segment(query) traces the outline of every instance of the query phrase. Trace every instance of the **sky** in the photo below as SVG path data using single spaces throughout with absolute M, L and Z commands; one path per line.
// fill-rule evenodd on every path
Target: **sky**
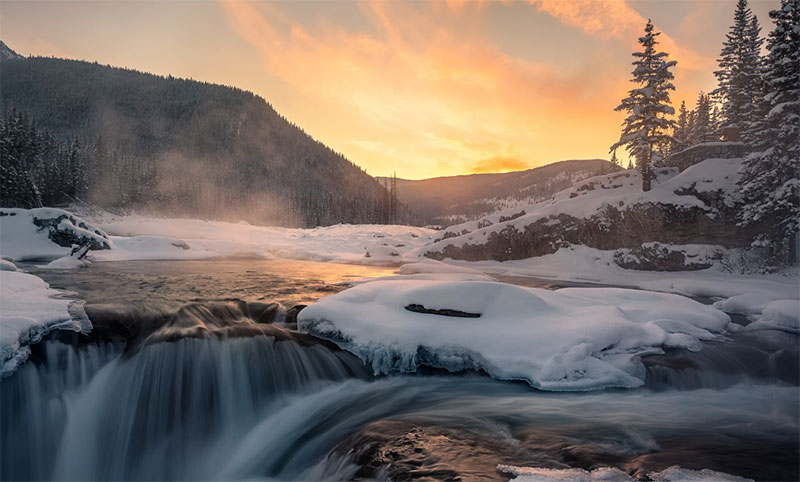
M 661 33 L 661 47 L 677 62 L 673 106 L 685 99 L 691 108 L 699 92 L 712 90 L 716 85 L 713 72 L 723 39 L 731 24 L 736 0 L 567 0 L 317 1 L 313 0 L 248 2 L 236 0 L 130 1 L 0 0 L 0 38 L 19 54 L 73 58 L 240 87 L 264 97 L 283 116 L 375 176 L 392 175 L 407 179 L 527 169 L 566 159 L 609 158 L 609 146 L 618 139 L 623 115 L 613 110 L 630 87 L 631 55 L 649 17 Z M 771 29 L 767 11 L 778 7 L 778 0 L 749 0 L 765 34 Z

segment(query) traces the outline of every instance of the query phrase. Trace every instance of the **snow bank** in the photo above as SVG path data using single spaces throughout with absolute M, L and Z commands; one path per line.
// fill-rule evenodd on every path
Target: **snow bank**
M 18 271 L 10 271 L 2 270 L 0 274 L 0 342 L 0 377 L 5 377 L 12 373 L 30 355 L 30 346 L 40 340 L 42 336 L 53 330 L 62 329 L 87 332 L 90 328 L 90 324 L 84 313 L 80 303 L 72 300 L 52 298 L 60 292 L 49 288 L 43 280 L 35 276 Z
M 644 368 L 637 356 L 661 351 L 662 346 L 700 350 L 702 340 L 716 339 L 731 321 L 723 312 L 681 296 L 614 288 L 575 288 L 553 291 L 529 288 L 494 282 L 420 281 L 390 280 L 366 283 L 321 300 L 300 312 L 297 326 L 311 334 L 332 340 L 371 364 L 375 373 L 413 372 L 422 364 L 454 371 L 480 369 L 497 378 L 525 380 L 534 387 L 547 390 L 590 390 L 611 387 L 636 387 L 643 384 Z M 448 310 L 461 316 L 432 315 L 433 310 Z
M 568 469 L 553 469 L 520 467 L 505 465 L 498 465 L 497 469 L 501 472 L 514 476 L 513 480 L 517 482 L 593 482 L 597 481 L 616 482 L 635 482 L 639 480 L 618 469 L 608 467 L 598 468 L 591 471 L 576 468 Z M 659 472 L 652 472 L 647 475 L 648 479 L 654 482 L 745 482 L 751 480 L 707 469 L 695 470 L 684 469 L 677 466 L 673 466 Z

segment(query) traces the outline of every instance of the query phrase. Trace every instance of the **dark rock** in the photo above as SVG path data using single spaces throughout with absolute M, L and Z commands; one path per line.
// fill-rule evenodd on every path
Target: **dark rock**
M 473 313 L 450 309 L 432 309 L 426 308 L 422 305 L 418 304 L 410 304 L 405 307 L 405 309 L 412 312 L 452 317 L 473 318 L 478 318 L 482 315 L 479 313 Z
M 126 343 L 126 355 L 132 355 L 145 346 L 156 343 L 174 341 L 185 338 L 233 338 L 259 336 L 271 336 L 277 341 L 291 340 L 303 346 L 321 344 L 334 351 L 341 350 L 334 344 L 275 324 L 287 320 L 285 310 L 278 303 L 249 303 L 242 301 L 194 303 L 181 306 L 176 309 L 175 305 L 154 303 L 133 305 L 93 304 L 85 306 L 86 313 L 92 324 L 92 330 L 79 341 L 85 342 L 108 341 Z M 296 323 L 296 311 L 292 315 Z
M 88 246 L 93 250 L 99 250 L 110 249 L 110 244 L 107 235 L 101 231 L 73 216 L 65 212 L 55 217 L 42 218 L 35 216 L 33 218 L 33 223 L 41 229 L 48 229 L 48 235 L 49 239 L 60 246 L 66 247 L 70 247 L 74 245 Z M 70 226 L 80 229 L 73 229 L 70 227 L 63 227 L 61 222 L 66 220 Z

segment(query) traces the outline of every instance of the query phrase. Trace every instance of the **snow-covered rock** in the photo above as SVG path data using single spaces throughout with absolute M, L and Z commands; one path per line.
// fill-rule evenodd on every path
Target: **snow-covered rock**
M 747 326 L 747 329 L 753 330 L 758 329 L 777 329 L 792 332 L 800 332 L 800 301 L 793 299 L 783 299 L 772 301 L 763 306 L 760 317 L 756 317 L 756 321 Z
M 769 302 L 773 301 L 773 298 L 764 294 L 760 293 L 747 292 L 739 295 L 734 296 L 715 302 L 714 306 L 721 310 L 730 313 L 748 315 L 761 313 L 763 309 Z
M 0 364 L 0 377 L 8 376 L 30 355 L 30 346 L 38 341 L 48 332 L 59 329 L 87 332 L 91 326 L 82 308 L 82 303 L 71 300 L 53 298 L 60 293 L 50 288 L 43 280 L 33 275 L 17 271 L 0 271 Z
M 590 390 L 611 387 L 637 387 L 644 383 L 644 368 L 636 356 L 661 352 L 662 347 L 678 347 L 694 350 L 702 349 L 701 340 L 718 339 L 731 321 L 723 312 L 681 296 L 615 288 L 574 288 L 551 291 L 483 281 L 460 281 L 386 280 L 362 284 L 321 300 L 300 312 L 298 319 L 299 328 L 317 336 L 329 339 L 371 364 L 376 373 L 415 372 L 421 364 L 453 371 L 482 370 L 499 379 L 524 380 L 534 387 L 547 390 Z
M 52 208 L 19 209 L 14 208 L 1 208 L 0 213 L 0 253 L 5 257 L 19 261 L 53 258 L 61 257 L 68 254 L 73 245 L 87 245 L 94 250 L 111 249 L 112 242 L 104 231 L 84 220 L 62 209 Z
M 498 465 L 497 469 L 501 472 L 514 476 L 513 480 L 518 482 L 635 482 L 639 480 L 618 469 L 609 467 L 602 467 L 589 471 L 577 468 L 565 469 L 530 468 L 505 465 Z M 746 482 L 751 480 L 708 469 L 696 470 L 685 469 L 678 466 L 672 466 L 662 471 L 648 473 L 647 478 L 653 482 Z
M 12 262 L 7 260 L 1 259 L 0 260 L 0 271 L 17 271 L 16 265 Z
M 655 242 L 650 242 L 634 248 L 625 248 L 616 250 L 614 256 L 614 262 L 622 268 L 655 271 L 692 271 L 710 268 L 722 257 L 726 250 L 722 246 L 697 244 L 681 245 L 674 245 Z

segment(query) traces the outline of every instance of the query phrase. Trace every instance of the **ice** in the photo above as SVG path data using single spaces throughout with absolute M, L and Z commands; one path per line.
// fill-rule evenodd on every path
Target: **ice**
M 497 469 L 501 472 L 514 476 L 512 480 L 520 482 L 635 482 L 639 480 L 618 469 L 609 467 L 598 468 L 591 471 L 576 468 L 564 469 L 533 468 L 504 465 L 498 465 Z M 684 469 L 677 466 L 673 466 L 659 472 L 652 472 L 647 475 L 652 482 L 745 482 L 751 480 L 707 469 L 699 470 Z
M 609 387 L 636 387 L 644 384 L 644 368 L 637 356 L 659 352 L 664 346 L 700 350 L 702 340 L 719 339 L 731 321 L 725 313 L 682 296 L 616 288 L 574 288 L 552 291 L 485 281 L 381 280 L 362 284 L 321 300 L 300 312 L 297 325 L 307 332 L 333 341 L 368 362 L 377 374 L 414 372 L 423 364 L 452 371 L 481 370 L 498 379 L 526 381 L 535 388 L 558 391 L 591 390 Z M 448 310 L 460 312 L 462 317 L 408 311 L 411 304 L 427 310 Z
M 87 332 L 91 326 L 83 311 L 80 303 L 72 300 L 52 298 L 60 293 L 50 288 L 41 278 L 23 272 L 2 270 L 0 274 L 0 338 L 0 377 L 4 377 L 14 372 L 18 366 L 26 360 L 30 353 L 29 346 L 39 341 L 42 336 L 53 330 L 62 329 Z

